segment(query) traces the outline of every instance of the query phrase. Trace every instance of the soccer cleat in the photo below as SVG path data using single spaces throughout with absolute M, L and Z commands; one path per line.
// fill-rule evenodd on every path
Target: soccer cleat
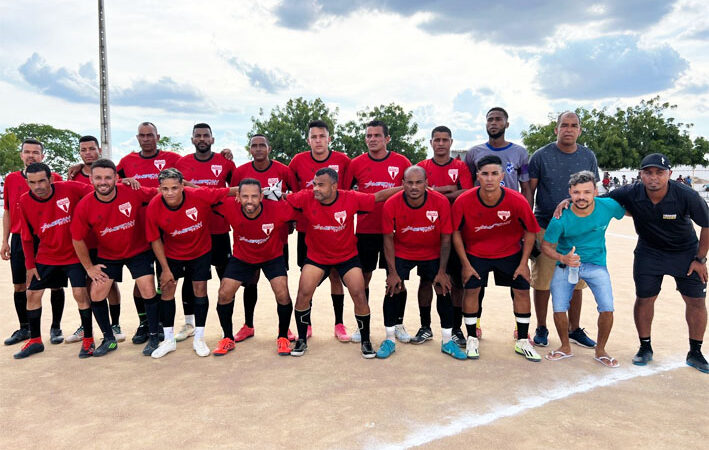
M 180 330 L 175 336 L 176 343 L 177 342 L 181 342 L 194 335 L 195 329 L 194 325 L 193 325 L 189 323 L 185 323 Z
M 461 329 L 459 328 L 453 330 L 451 339 L 461 348 L 464 349 L 466 348 L 466 339 Z
M 339 323 L 341 324 L 336 324 L 334 328 L 334 334 L 337 339 L 341 342 L 350 342 L 351 338 L 347 333 L 347 330 L 344 324 Z
M 363 358 L 367 359 L 371 359 L 376 357 L 376 354 L 370 341 L 363 341 L 361 344 L 361 353 Z
M 44 347 L 41 338 L 32 338 L 23 346 L 21 350 L 12 356 L 16 359 L 22 359 L 30 356 L 35 353 L 44 352 Z
M 59 328 L 50 328 L 50 343 L 53 344 L 59 344 L 63 342 L 64 341 L 64 337 L 61 329 Z
M 201 357 L 205 357 L 209 356 L 210 352 L 211 352 L 206 343 L 204 338 L 193 338 L 193 348 L 197 355 Z
M 699 352 L 694 352 L 690 351 L 687 355 L 686 364 L 690 366 L 695 368 L 701 372 L 705 373 L 709 373 L 709 365 L 703 355 Z
M 308 325 L 307 329 L 307 333 L 306 337 L 308 338 L 312 337 L 313 333 L 312 326 L 310 325 Z
M 82 345 L 78 356 L 81 360 L 92 356 L 95 348 L 94 339 L 92 338 L 82 338 Z
M 241 342 L 249 338 L 254 336 L 256 330 L 252 327 L 248 327 L 245 323 L 240 330 L 237 333 L 234 338 L 235 343 L 236 342 Z
M 395 352 L 395 342 L 389 339 L 385 339 L 381 344 L 379 348 L 376 353 L 376 357 L 380 359 L 385 359 Z
M 466 341 L 466 352 L 467 358 L 472 359 L 479 359 L 479 342 L 477 338 L 472 336 L 469 336 Z
M 430 327 L 421 327 L 418 331 L 415 336 L 411 338 L 410 343 L 413 344 L 422 344 L 429 340 L 431 340 L 433 337 L 432 331 Z M 454 345 L 458 346 L 457 345 L 454 341 Z
M 84 337 L 84 331 L 83 326 L 79 326 L 74 333 L 66 337 L 64 342 L 69 343 L 82 342 L 82 341 Z
M 225 337 L 218 342 L 217 346 L 213 352 L 214 356 L 222 356 L 231 351 L 235 349 L 235 344 L 234 340 L 228 337 Z
M 292 332 L 289 328 L 287 334 L 287 338 L 290 342 L 294 342 L 297 338 Z
M 121 342 L 125 341 L 126 337 L 122 332 L 122 330 L 119 324 L 117 324 L 111 326 L 114 336 L 117 342 Z
M 350 338 L 350 342 L 356 343 L 360 343 L 361 341 L 361 335 L 359 329 L 355 330 L 351 335 Z
M 277 340 L 277 353 L 282 356 L 286 356 L 291 354 L 290 342 L 287 338 L 279 337 Z
M 586 334 L 583 328 L 578 328 L 569 334 L 569 340 L 574 343 L 580 346 L 587 348 L 595 348 L 596 342 L 589 338 Z
M 653 352 L 651 348 L 641 346 L 637 352 L 632 359 L 632 364 L 640 366 L 644 366 L 653 359 Z
M 298 357 L 303 355 L 307 349 L 307 345 L 306 341 L 302 339 L 297 339 L 294 346 L 290 353 L 291 357 L 292 356 Z
M 411 337 L 406 330 L 403 324 L 399 324 L 395 325 L 395 336 L 398 341 L 404 343 L 408 343 L 411 341 Z
M 148 342 L 146 344 L 143 350 L 142 349 L 142 354 L 145 356 L 151 356 L 154 351 L 159 347 L 160 343 L 159 339 L 157 335 L 152 335 L 154 336 L 149 336 Z
M 13 345 L 28 339 L 30 339 L 30 334 L 29 329 L 25 328 L 20 328 L 12 333 L 12 335 L 4 341 L 4 345 Z
M 442 344 L 441 348 L 441 352 L 449 355 L 458 360 L 463 360 L 467 359 L 467 354 L 461 348 L 460 349 L 456 343 L 451 340 L 446 343 L 447 344 Z
M 533 346 L 528 339 L 518 339 L 515 344 L 515 352 L 523 356 L 528 360 L 533 362 L 537 362 L 541 361 L 541 357 L 535 350 Z
M 149 332 L 148 327 L 147 321 L 143 319 L 140 323 L 132 339 L 132 343 L 137 345 L 145 343 L 148 339 Z
M 548 338 L 549 332 L 546 326 L 538 326 L 535 331 L 535 335 L 533 339 L 534 345 L 544 347 L 548 346 Z
M 95 349 L 93 353 L 93 357 L 100 357 L 105 355 L 109 352 L 116 350 L 118 348 L 116 340 L 108 340 L 104 338 L 98 348 Z
M 167 339 L 162 341 L 156 349 L 151 353 L 151 357 L 157 359 L 162 357 L 176 350 L 176 342 L 174 339 L 168 340 Z

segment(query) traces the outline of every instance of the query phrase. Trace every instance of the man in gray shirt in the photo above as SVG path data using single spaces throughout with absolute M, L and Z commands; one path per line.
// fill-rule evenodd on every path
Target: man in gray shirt
M 592 151 L 576 142 L 581 133 L 580 120 L 574 112 L 566 111 L 559 115 L 555 131 L 558 140 L 535 151 L 529 162 L 529 172 L 531 193 L 536 193 L 534 213 L 542 229 L 537 235 L 537 242 L 541 245 L 545 230 L 552 217 L 554 210 L 558 203 L 568 197 L 568 181 L 572 174 L 585 170 L 591 171 L 596 176 L 596 182 L 600 179 L 596 157 Z M 548 330 L 546 326 L 547 311 L 550 294 L 550 284 L 556 261 L 541 253 L 532 263 L 531 285 L 534 289 L 534 301 L 537 324 L 534 340 L 535 345 L 548 346 Z M 595 342 L 589 338 L 580 326 L 580 318 L 582 299 L 581 290 L 587 285 L 581 280 L 574 290 L 569 311 L 569 335 L 570 341 L 582 346 L 590 348 L 595 347 Z

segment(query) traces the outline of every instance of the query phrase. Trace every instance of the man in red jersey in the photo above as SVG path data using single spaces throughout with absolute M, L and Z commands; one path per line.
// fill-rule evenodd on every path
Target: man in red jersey
M 182 157 L 174 166 L 183 173 L 184 180 L 198 187 L 223 188 L 234 184 L 234 178 L 236 167 L 232 161 L 219 154 L 212 151 L 212 146 L 214 142 L 211 127 L 205 123 L 194 124 L 191 140 L 196 149 L 194 153 Z M 229 236 L 229 226 L 223 217 L 213 212 L 210 222 L 211 246 L 211 265 L 215 267 L 218 276 L 221 280 L 230 256 L 231 243 Z M 194 335 L 195 324 L 194 307 L 194 297 L 191 280 L 186 273 L 182 286 L 182 301 L 185 319 L 185 323 L 181 330 L 175 334 L 176 341 L 180 342 Z
M 434 285 L 437 296 L 437 309 L 441 320 L 442 338 L 441 351 L 457 359 L 467 359 L 466 355 L 452 340 L 453 312 L 450 294 L 450 279 L 446 271 L 451 248 L 451 239 L 450 202 L 444 195 L 432 190 L 428 190 L 426 172 L 421 166 L 411 166 L 404 171 L 404 191 L 396 194 L 384 203 L 383 214 L 384 250 L 388 267 L 387 292 L 384 302 L 384 318 L 386 330 L 386 338 L 377 352 L 377 358 L 387 358 L 395 349 L 396 306 L 393 296 L 404 289 L 404 280 L 408 280 L 410 271 L 416 266 L 420 279 L 419 296 L 429 296 Z M 430 325 L 430 305 L 429 308 L 429 322 L 427 326 L 428 336 L 432 336 Z
M 269 281 L 277 302 L 278 326 L 277 351 L 279 355 L 290 355 L 289 330 L 288 329 L 293 308 L 288 288 L 287 267 L 284 257 L 281 231 L 288 228 L 295 215 L 295 211 L 287 204 L 264 199 L 260 182 L 252 178 L 245 178 L 240 181 L 237 201 L 228 201 L 216 208 L 227 220 L 233 230 L 234 237 L 233 255 L 230 259 L 219 289 L 217 310 L 224 337 L 213 352 L 215 356 L 221 356 L 234 349 L 235 345 L 232 320 L 234 305 L 234 296 L 239 287 L 252 281 L 262 271 Z
M 373 193 L 394 187 L 401 187 L 404 171 L 411 165 L 410 161 L 404 156 L 387 149 L 387 144 L 391 141 L 387 125 L 383 122 L 376 119 L 367 124 L 365 141 L 369 151 L 353 159 L 348 170 L 343 187 L 347 190 L 356 186 L 358 192 Z M 357 227 L 357 246 L 361 261 L 364 275 L 367 299 L 369 299 L 369 283 L 379 260 L 379 268 L 386 268 L 386 261 L 384 255 L 382 224 L 382 214 L 383 204 L 379 204 L 371 213 L 358 216 Z M 398 340 L 405 343 L 410 342 L 411 336 L 407 333 L 403 323 L 406 300 L 406 289 L 395 295 L 394 300 L 397 306 L 395 333 Z M 357 340 L 358 336 L 353 336 L 353 340 Z
M 213 213 L 211 207 L 219 204 L 228 195 L 234 196 L 238 188 L 184 188 L 182 172 L 174 168 L 162 170 L 159 175 L 160 195 L 151 200 L 146 211 L 146 236 L 162 269 L 160 276 L 161 300 L 160 314 L 166 338 L 150 356 L 159 358 L 177 349 L 173 328 L 174 324 L 176 280 L 189 274 L 192 284 L 195 301 L 195 329 L 193 343 L 193 348 L 198 355 L 204 357 L 209 355 L 210 351 L 204 340 L 204 331 L 208 310 L 207 282 L 211 277 L 211 252 L 212 244 L 209 229 L 210 220 Z
M 27 314 L 26 278 L 25 259 L 21 239 L 21 217 L 18 208 L 20 196 L 29 191 L 25 170 L 31 163 L 40 162 L 44 159 L 44 148 L 42 143 L 34 139 L 25 139 L 22 143 L 20 149 L 20 155 L 25 169 L 8 174 L 5 179 L 3 198 L 4 209 L 3 222 L 3 239 L 0 253 L 3 260 L 10 260 L 13 286 L 14 286 L 14 304 L 20 327 L 8 338 L 4 340 L 4 345 L 13 345 L 30 338 L 29 325 Z M 64 289 L 53 289 L 51 293 L 52 315 L 52 324 L 50 330 L 50 342 L 54 344 L 62 343 L 63 337 L 60 325 L 64 307 Z M 52 181 L 62 181 L 61 176 L 52 172 Z
M 311 151 L 302 152 L 293 157 L 289 166 L 293 172 L 298 182 L 297 190 L 312 189 L 316 172 L 325 167 L 333 169 L 337 173 L 340 180 L 344 180 L 348 170 L 350 159 L 345 154 L 330 150 L 329 145 L 332 140 L 328 124 L 321 120 L 313 120 L 308 125 L 308 136 L 307 141 Z M 350 342 L 350 337 L 343 323 L 344 293 L 342 282 L 337 272 L 333 270 L 330 274 L 331 295 L 335 317 L 334 335 L 340 342 Z M 298 214 L 296 224 L 298 235 L 297 262 L 300 267 L 304 265 L 307 253 L 306 234 L 308 227 L 307 221 L 303 215 Z
M 430 144 L 433 150 L 433 157 L 417 164 L 426 170 L 429 185 L 432 189 L 445 195 L 452 204 L 459 195 L 473 187 L 473 178 L 466 164 L 460 160 L 451 157 L 451 149 L 453 142 L 451 129 L 444 126 L 438 126 L 432 130 Z M 451 251 L 449 259 L 447 269 L 451 279 L 451 299 L 453 306 L 453 332 L 452 339 L 460 348 L 465 348 L 465 338 L 461 330 L 462 322 L 462 309 L 463 287 L 460 277 L 461 271 L 460 263 L 456 251 Z M 420 344 L 432 338 L 430 331 L 430 314 L 433 294 L 429 288 L 425 296 L 419 290 L 419 305 L 421 321 L 421 326 L 416 335 L 411 339 L 411 343 Z
M 25 170 L 30 191 L 22 195 L 19 201 L 19 211 L 21 215 L 21 235 L 27 273 L 27 313 L 30 331 L 30 339 L 19 352 L 13 356 L 17 359 L 24 358 L 44 350 L 40 331 L 41 309 L 41 298 L 46 288 L 62 288 L 66 286 L 67 278 L 71 280 L 73 296 L 77 302 L 81 319 L 87 334 L 79 354 L 81 358 L 91 355 L 94 341 L 91 337 L 91 316 L 86 288 L 86 273 L 79 262 L 72 245 L 69 227 L 76 206 L 82 196 L 91 191 L 90 187 L 84 184 L 72 182 L 52 182 L 50 169 L 45 163 L 37 162 L 29 165 Z
M 263 188 L 264 198 L 278 202 L 286 191 L 294 192 L 298 189 L 295 175 L 289 167 L 277 161 L 271 160 L 269 156 L 271 149 L 267 137 L 261 134 L 254 134 L 250 140 L 249 151 L 254 161 L 242 165 L 237 168 L 234 183 L 238 184 L 245 179 L 257 179 Z M 243 296 L 245 323 L 234 337 L 235 342 L 239 342 L 254 336 L 255 331 L 253 322 L 255 306 L 258 300 L 257 285 L 260 271 L 255 271 L 255 279 L 244 282 L 244 292 Z M 288 267 L 288 243 L 289 227 L 281 227 L 280 237 L 283 243 L 283 253 L 287 270 Z
M 520 336 L 525 337 L 515 341 L 515 352 L 524 356 L 527 360 L 537 362 L 541 359 L 527 337 L 531 314 L 528 260 L 534 245 L 535 235 L 540 229 L 529 204 L 523 195 L 500 185 L 504 173 L 501 159 L 495 155 L 487 155 L 477 162 L 479 186 L 461 195 L 453 204 L 453 242 L 462 264 L 462 278 L 465 284 L 463 311 L 468 336 L 465 349 L 469 359 L 479 359 L 478 341 L 476 330 L 478 311 L 478 296 L 481 286 L 486 286 L 489 272 L 494 272 L 497 284 L 502 280 L 514 290 L 513 308 Z
M 367 302 L 361 265 L 359 259 L 354 231 L 354 214 L 372 211 L 376 202 L 384 201 L 400 189 L 389 189 L 380 191 L 373 195 L 352 191 L 337 190 L 338 174 L 334 169 L 326 167 L 318 170 L 315 175 L 312 190 L 304 190 L 288 196 L 287 200 L 293 208 L 303 213 L 309 225 L 306 232 L 307 254 L 301 273 L 295 308 L 295 318 L 298 329 L 298 338 L 291 352 L 291 356 L 302 356 L 307 349 L 307 328 L 310 322 L 311 300 L 317 286 L 335 269 L 347 287 L 354 304 L 355 315 L 361 337 L 361 351 L 364 358 L 375 358 L 375 353 L 369 338 L 370 326 L 370 310 Z
M 117 184 L 116 164 L 107 159 L 99 159 L 91 164 L 91 178 L 95 193 L 85 196 L 77 206 L 71 226 L 73 244 L 77 255 L 92 282 L 90 292 L 94 315 L 108 342 L 106 352 L 116 349 L 115 342 L 111 343 L 111 336 L 115 337 L 109 319 L 107 296 L 114 283 L 122 281 L 123 267 L 127 266 L 142 298 L 145 298 L 146 333 L 148 342 L 143 350 L 143 355 L 149 355 L 158 345 L 158 297 L 156 291 L 153 265 L 154 257 L 145 236 L 145 206 L 157 193 L 157 189 L 142 187 L 136 190 L 123 184 Z M 95 250 L 91 251 L 86 242 L 95 238 Z

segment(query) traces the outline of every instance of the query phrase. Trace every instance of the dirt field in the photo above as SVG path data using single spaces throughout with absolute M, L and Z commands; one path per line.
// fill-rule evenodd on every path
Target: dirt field
M 137 325 L 129 282 L 121 287 L 124 303 L 121 323 L 129 339 L 104 358 L 78 360 L 79 344 L 49 345 L 48 334 L 51 312 L 46 298 L 43 318 L 46 352 L 16 362 L 11 356 L 20 346 L 0 348 L 0 423 L 4 424 L 0 448 L 173 448 L 177 447 L 262 448 L 398 448 L 420 446 L 435 448 L 542 448 L 602 447 L 611 448 L 705 448 L 708 431 L 709 377 L 683 364 L 688 346 L 683 303 L 671 279 L 666 279 L 656 309 L 653 338 L 655 362 L 642 369 L 629 362 L 638 347 L 633 318 L 632 250 L 636 242 L 631 218 L 612 223 L 608 237 L 609 263 L 616 301 L 615 323 L 607 349 L 622 363 L 619 369 L 606 369 L 592 359 L 593 351 L 574 346 L 575 357 L 564 361 L 531 363 L 514 353 L 512 335 L 514 320 L 507 289 L 490 287 L 485 298 L 480 361 L 457 361 L 441 353 L 438 317 L 433 309 L 434 340 L 421 346 L 398 344 L 396 353 L 387 360 L 363 360 L 358 345 L 337 343 L 332 335 L 333 318 L 327 281 L 316 293 L 313 312 L 314 335 L 304 358 L 280 357 L 275 353 L 276 309 L 272 293 L 262 279 L 256 314 L 256 335 L 222 358 L 195 356 L 189 340 L 178 345 L 178 350 L 158 361 L 144 356 L 129 340 Z M 4 263 L 0 275 L 3 287 L 0 335 L 7 337 L 17 326 L 12 303 L 9 264 Z M 377 272 L 371 290 L 373 341 L 377 347 L 384 335 L 381 307 L 384 273 Z M 217 281 L 210 282 L 211 303 L 206 336 L 211 349 L 222 336 L 215 311 Z M 411 281 L 405 325 L 413 335 L 420 323 L 415 298 L 417 282 Z M 597 314 L 590 291 L 586 289 L 582 324 L 594 337 Z M 80 322 L 69 290 L 63 324 L 64 335 L 73 332 Z M 235 331 L 244 320 L 240 294 L 236 294 Z M 352 305 L 347 296 L 345 311 L 347 329 L 355 329 Z M 291 268 L 291 295 L 295 297 L 298 272 Z M 550 349 L 559 343 L 552 329 Z M 178 305 L 177 328 L 183 321 Z

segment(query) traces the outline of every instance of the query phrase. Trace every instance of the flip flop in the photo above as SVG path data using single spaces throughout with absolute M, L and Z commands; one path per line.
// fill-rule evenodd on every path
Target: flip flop
M 620 365 L 618 361 L 614 358 L 609 356 L 603 356 L 599 357 L 594 357 L 594 359 L 606 367 L 611 368 L 618 368 Z
M 568 354 L 558 350 L 554 350 L 545 355 L 545 359 L 552 361 L 557 361 L 568 358 L 572 357 L 575 355 L 572 353 L 568 353 Z

